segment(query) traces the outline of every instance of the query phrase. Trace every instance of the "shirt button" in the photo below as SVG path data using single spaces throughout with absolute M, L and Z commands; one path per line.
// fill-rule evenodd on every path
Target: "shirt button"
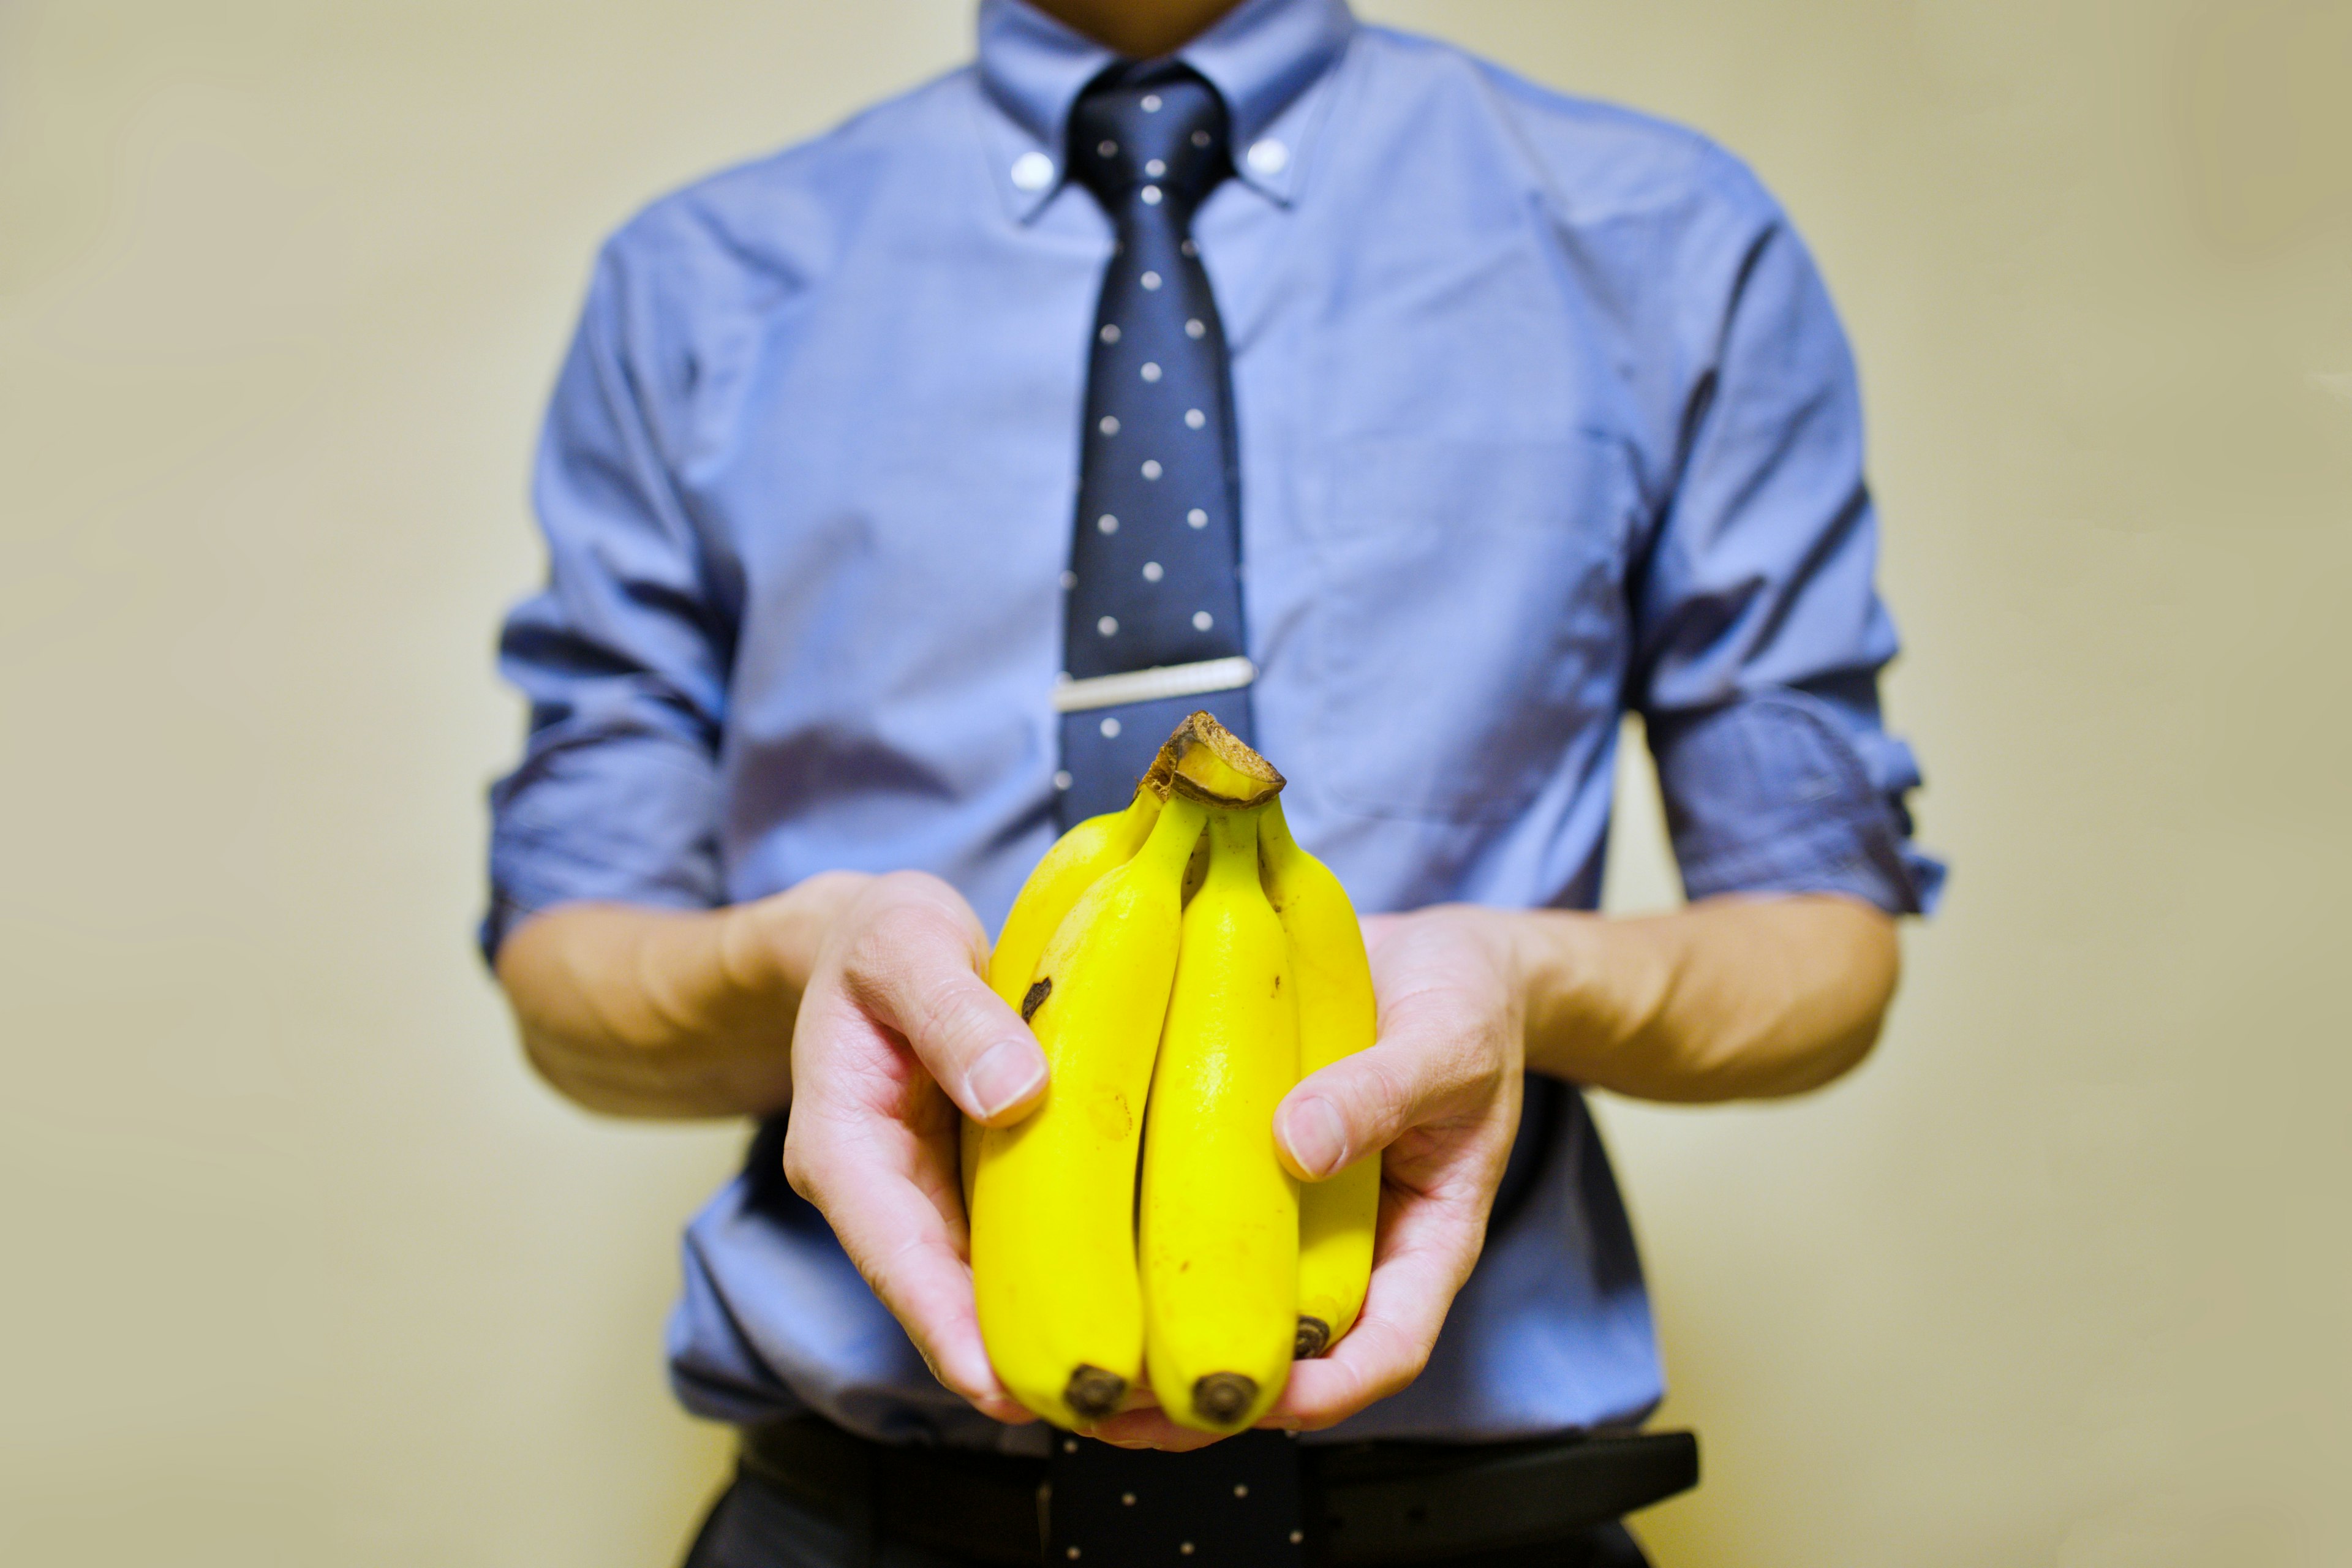
M 1253 172 L 1264 176 L 1278 174 L 1286 165 L 1290 156 L 1288 148 L 1281 142 L 1270 138 L 1258 141 L 1250 147 L 1245 158 Z
M 1033 151 L 1023 154 L 1012 165 L 1010 175 L 1014 185 L 1023 191 L 1033 192 L 1042 190 L 1051 184 L 1056 174 L 1054 161 L 1045 153 Z

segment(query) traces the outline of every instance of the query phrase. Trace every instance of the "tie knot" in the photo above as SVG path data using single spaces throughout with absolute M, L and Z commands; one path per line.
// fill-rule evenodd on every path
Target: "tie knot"
M 1207 81 L 1184 66 L 1120 67 L 1096 82 L 1081 97 L 1072 111 L 1069 169 L 1117 216 L 1139 201 L 1148 206 L 1167 203 L 1189 212 L 1228 171 L 1226 112 L 1221 97 Z

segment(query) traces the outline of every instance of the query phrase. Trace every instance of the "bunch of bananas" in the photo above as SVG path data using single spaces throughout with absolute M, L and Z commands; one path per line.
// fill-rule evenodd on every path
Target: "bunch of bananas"
M 991 984 L 1031 1026 L 1050 1063 L 1050 1086 L 1036 1110 L 1009 1128 L 964 1127 L 964 1180 L 980 1326 L 998 1376 L 1027 1409 L 1066 1428 L 1093 1425 L 1118 1411 L 1143 1375 L 1171 1419 L 1195 1429 L 1230 1433 L 1257 1421 L 1280 1395 L 1293 1358 L 1318 1355 L 1349 1330 L 1367 1289 L 1381 1179 L 1377 1152 L 1304 1190 L 1277 1160 L 1272 1122 L 1276 1108 L 1299 1078 L 1372 1042 L 1376 1015 L 1357 916 L 1337 878 L 1291 839 L 1277 800 L 1282 775 L 1208 714 L 1196 712 L 1177 728 L 1127 808 L 1073 826 L 1031 874 L 1007 919 L 992 958 Z

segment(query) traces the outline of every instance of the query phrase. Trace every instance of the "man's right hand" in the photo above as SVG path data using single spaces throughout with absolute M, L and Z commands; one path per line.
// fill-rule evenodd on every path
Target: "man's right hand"
M 793 1187 L 821 1210 L 866 1280 L 904 1327 L 941 1383 L 1000 1420 L 1030 1420 L 996 1381 L 979 1337 L 959 1175 L 957 1108 L 993 1125 L 1019 1120 L 1045 1091 L 1047 1064 L 1033 1035 L 983 982 L 989 943 L 975 913 L 951 887 L 931 875 L 827 872 L 769 898 L 704 913 L 587 902 L 558 907 L 525 921 L 501 945 L 497 965 L 531 1060 L 554 1087 L 591 1109 L 633 1116 L 767 1115 L 792 1105 L 783 1168 Z
M 901 872 L 873 879 L 828 927 L 801 1002 L 792 1044 L 793 1107 L 782 1162 L 792 1186 L 822 1211 L 871 1289 L 900 1322 L 941 1383 L 989 1415 L 1012 1423 L 1034 1419 L 1004 1392 L 992 1371 L 978 1328 L 960 1181 L 958 1110 L 992 1126 L 1019 1120 L 1045 1090 L 1048 1066 L 1032 1033 L 983 980 L 989 945 L 978 918 L 952 887 L 925 873 Z

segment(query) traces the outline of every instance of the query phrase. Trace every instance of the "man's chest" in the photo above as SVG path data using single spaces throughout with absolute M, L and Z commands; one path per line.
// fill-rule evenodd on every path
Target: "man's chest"
M 1455 218 L 1438 234 L 1399 216 L 1335 227 L 1248 199 L 1210 205 L 1198 233 L 1231 344 L 1247 647 L 1262 671 L 1263 709 L 1359 810 L 1443 816 L 1510 815 L 1541 786 L 1569 737 L 1612 717 L 1629 644 L 1623 587 L 1643 520 L 1607 351 L 1536 231 L 1507 212 Z M 1077 215 L 1049 215 L 1015 244 L 981 232 L 856 256 L 788 315 L 754 327 L 698 430 L 684 483 L 745 584 L 733 690 L 740 720 L 772 733 L 940 700 L 1045 710 L 1060 659 L 1062 577 L 1074 533 L 1090 333 L 1108 243 Z

